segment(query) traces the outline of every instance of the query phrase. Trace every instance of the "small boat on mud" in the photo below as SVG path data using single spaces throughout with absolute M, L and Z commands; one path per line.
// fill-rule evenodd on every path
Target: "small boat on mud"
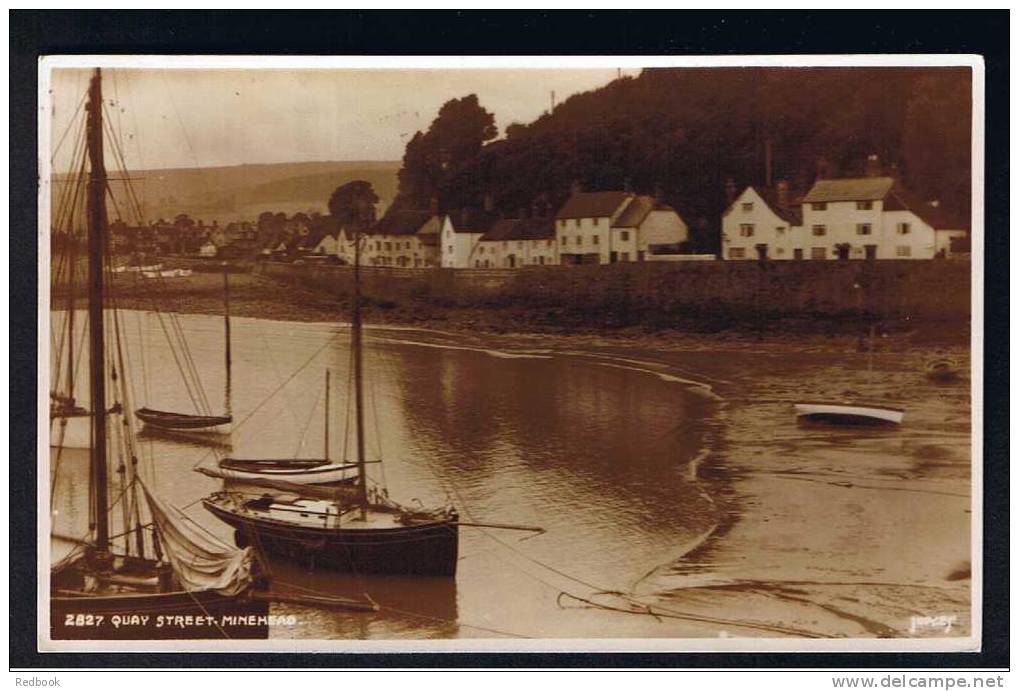
M 928 379 L 938 382 L 950 382 L 955 380 L 959 377 L 960 367 L 956 361 L 950 358 L 944 357 L 930 359 L 925 365 L 925 373 Z
M 821 402 L 807 402 L 794 404 L 797 419 L 801 422 L 841 425 L 867 426 L 900 425 L 906 412 L 902 409 L 869 404 L 853 403 Z

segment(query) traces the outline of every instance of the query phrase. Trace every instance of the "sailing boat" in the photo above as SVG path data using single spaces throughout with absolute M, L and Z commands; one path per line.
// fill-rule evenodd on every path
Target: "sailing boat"
M 415 575 L 455 576 L 458 556 L 459 515 L 453 507 L 417 510 L 406 508 L 390 500 L 385 490 L 368 490 L 365 453 L 360 272 L 361 234 L 359 230 L 355 235 L 354 283 L 351 334 L 353 367 L 357 465 L 357 480 L 353 487 L 329 488 L 270 479 L 257 479 L 250 482 L 253 486 L 277 491 L 253 496 L 237 489 L 225 489 L 206 498 L 203 503 L 207 510 L 235 529 L 235 540 L 238 546 L 253 545 L 270 553 L 342 572 Z
M 225 364 L 226 379 L 225 384 L 225 415 L 207 415 L 172 412 L 143 407 L 135 411 L 135 415 L 149 428 L 165 432 L 215 432 L 220 433 L 229 431 L 229 426 L 232 422 L 231 403 L 231 373 L 232 369 L 231 352 L 229 294 L 229 266 L 224 261 L 223 268 L 224 306 Z
M 88 361 L 90 442 L 88 446 L 88 481 L 89 531 L 81 538 L 53 535 L 51 551 L 55 558 L 49 574 L 50 635 L 52 639 L 266 638 L 268 603 L 252 596 L 258 576 L 252 550 L 233 548 L 192 523 L 183 513 L 160 500 L 138 474 L 129 417 L 124 414 L 122 401 L 128 401 L 119 319 L 114 308 L 110 321 L 104 319 L 104 283 L 107 279 L 107 182 L 104 153 L 101 71 L 97 68 L 89 83 L 85 135 L 89 170 L 86 201 L 88 237 Z M 70 460 L 56 457 L 53 480 L 72 482 Z M 144 521 L 139 494 L 143 496 L 151 522 Z M 114 524 L 113 509 L 119 505 L 122 517 Z M 120 490 L 111 503 L 111 490 Z M 108 393 L 114 404 L 108 408 Z M 107 376 L 113 385 L 107 390 Z
M 325 380 L 324 433 L 324 457 L 320 459 L 293 458 L 289 459 L 269 459 L 265 458 L 251 459 L 227 457 L 219 461 L 217 468 L 197 467 L 196 471 L 211 477 L 234 481 L 245 481 L 265 479 L 282 480 L 299 484 L 332 485 L 354 482 L 358 475 L 358 467 L 356 463 L 334 462 L 329 459 L 329 408 L 330 374 L 327 369 Z

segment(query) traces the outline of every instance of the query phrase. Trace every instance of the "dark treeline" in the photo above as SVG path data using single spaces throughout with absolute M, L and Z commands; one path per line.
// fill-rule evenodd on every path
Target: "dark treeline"
M 732 177 L 738 186 L 764 183 L 769 149 L 773 179 L 787 179 L 794 191 L 804 192 L 815 178 L 862 174 L 868 154 L 878 154 L 887 174 L 896 170 L 905 184 L 926 199 L 940 199 L 946 208 L 964 217 L 969 215 L 970 147 L 970 73 L 968 69 L 894 68 L 690 68 L 644 70 L 640 77 L 619 79 L 600 89 L 573 96 L 532 123 L 510 125 L 498 141 L 493 118 L 473 95 L 447 102 L 427 132 L 419 132 L 407 145 L 394 208 L 425 208 L 436 202 L 444 212 L 479 206 L 486 194 L 492 195 L 496 209 L 507 215 L 553 208 L 564 200 L 575 180 L 588 190 L 628 188 L 635 192 L 653 194 L 677 208 L 690 225 L 694 244 L 704 250 L 717 250 L 717 231 L 725 204 L 725 181 Z

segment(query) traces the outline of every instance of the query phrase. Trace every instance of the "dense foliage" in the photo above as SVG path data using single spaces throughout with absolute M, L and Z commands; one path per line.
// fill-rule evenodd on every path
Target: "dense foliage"
M 788 179 L 794 191 L 804 192 L 816 177 L 862 174 L 868 154 L 877 154 L 889 173 L 894 165 L 906 185 L 926 199 L 940 199 L 946 208 L 962 216 L 969 213 L 970 145 L 970 75 L 967 69 L 873 68 L 688 68 L 646 70 L 637 78 L 619 78 L 601 89 L 573 96 L 532 123 L 509 125 L 505 137 L 486 144 L 496 135 L 492 117 L 473 95 L 447 102 L 427 133 L 418 132 L 408 144 L 399 177 L 398 208 L 425 208 L 435 199 L 444 211 L 480 205 L 484 194 L 492 194 L 497 208 L 510 216 L 522 208 L 555 206 L 566 198 L 574 180 L 589 190 L 629 188 L 636 192 L 655 193 L 678 209 L 690 225 L 696 245 L 709 250 L 717 248 L 717 230 L 725 203 L 725 182 L 731 176 L 738 187 L 765 182 L 767 151 L 771 152 L 773 179 Z

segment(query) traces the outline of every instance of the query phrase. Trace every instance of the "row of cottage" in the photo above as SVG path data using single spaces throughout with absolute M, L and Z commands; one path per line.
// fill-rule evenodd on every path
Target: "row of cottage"
M 678 256 L 681 244 L 687 240 L 688 230 L 684 221 L 674 209 L 648 196 L 619 191 L 575 192 L 553 217 L 536 213 L 515 218 L 501 218 L 490 210 L 464 210 L 455 214 L 407 210 L 391 211 L 362 234 L 362 262 L 378 266 L 466 268 L 516 268 L 529 265 L 586 264 L 661 260 Z M 348 227 L 310 240 L 311 255 L 334 256 L 348 262 L 353 260 L 354 234 Z
M 706 256 L 682 254 L 680 246 L 688 240 L 688 226 L 676 210 L 649 196 L 619 191 L 574 192 L 553 217 L 535 214 L 512 218 L 499 218 L 489 210 L 442 214 L 430 211 L 392 211 L 362 234 L 362 262 L 378 266 L 466 268 L 515 268 L 524 266 L 558 264 L 602 264 L 619 262 L 676 261 Z M 966 226 L 945 213 L 938 204 L 917 199 L 892 177 L 873 176 L 859 178 L 819 179 L 803 197 L 793 200 L 786 185 L 780 182 L 774 190 L 753 185 L 734 195 L 722 218 L 721 257 L 728 260 L 928 259 L 952 254 L 958 240 L 967 238 Z M 335 257 L 348 262 L 353 261 L 353 233 L 343 227 L 336 232 L 309 239 L 306 249 L 312 256 Z

